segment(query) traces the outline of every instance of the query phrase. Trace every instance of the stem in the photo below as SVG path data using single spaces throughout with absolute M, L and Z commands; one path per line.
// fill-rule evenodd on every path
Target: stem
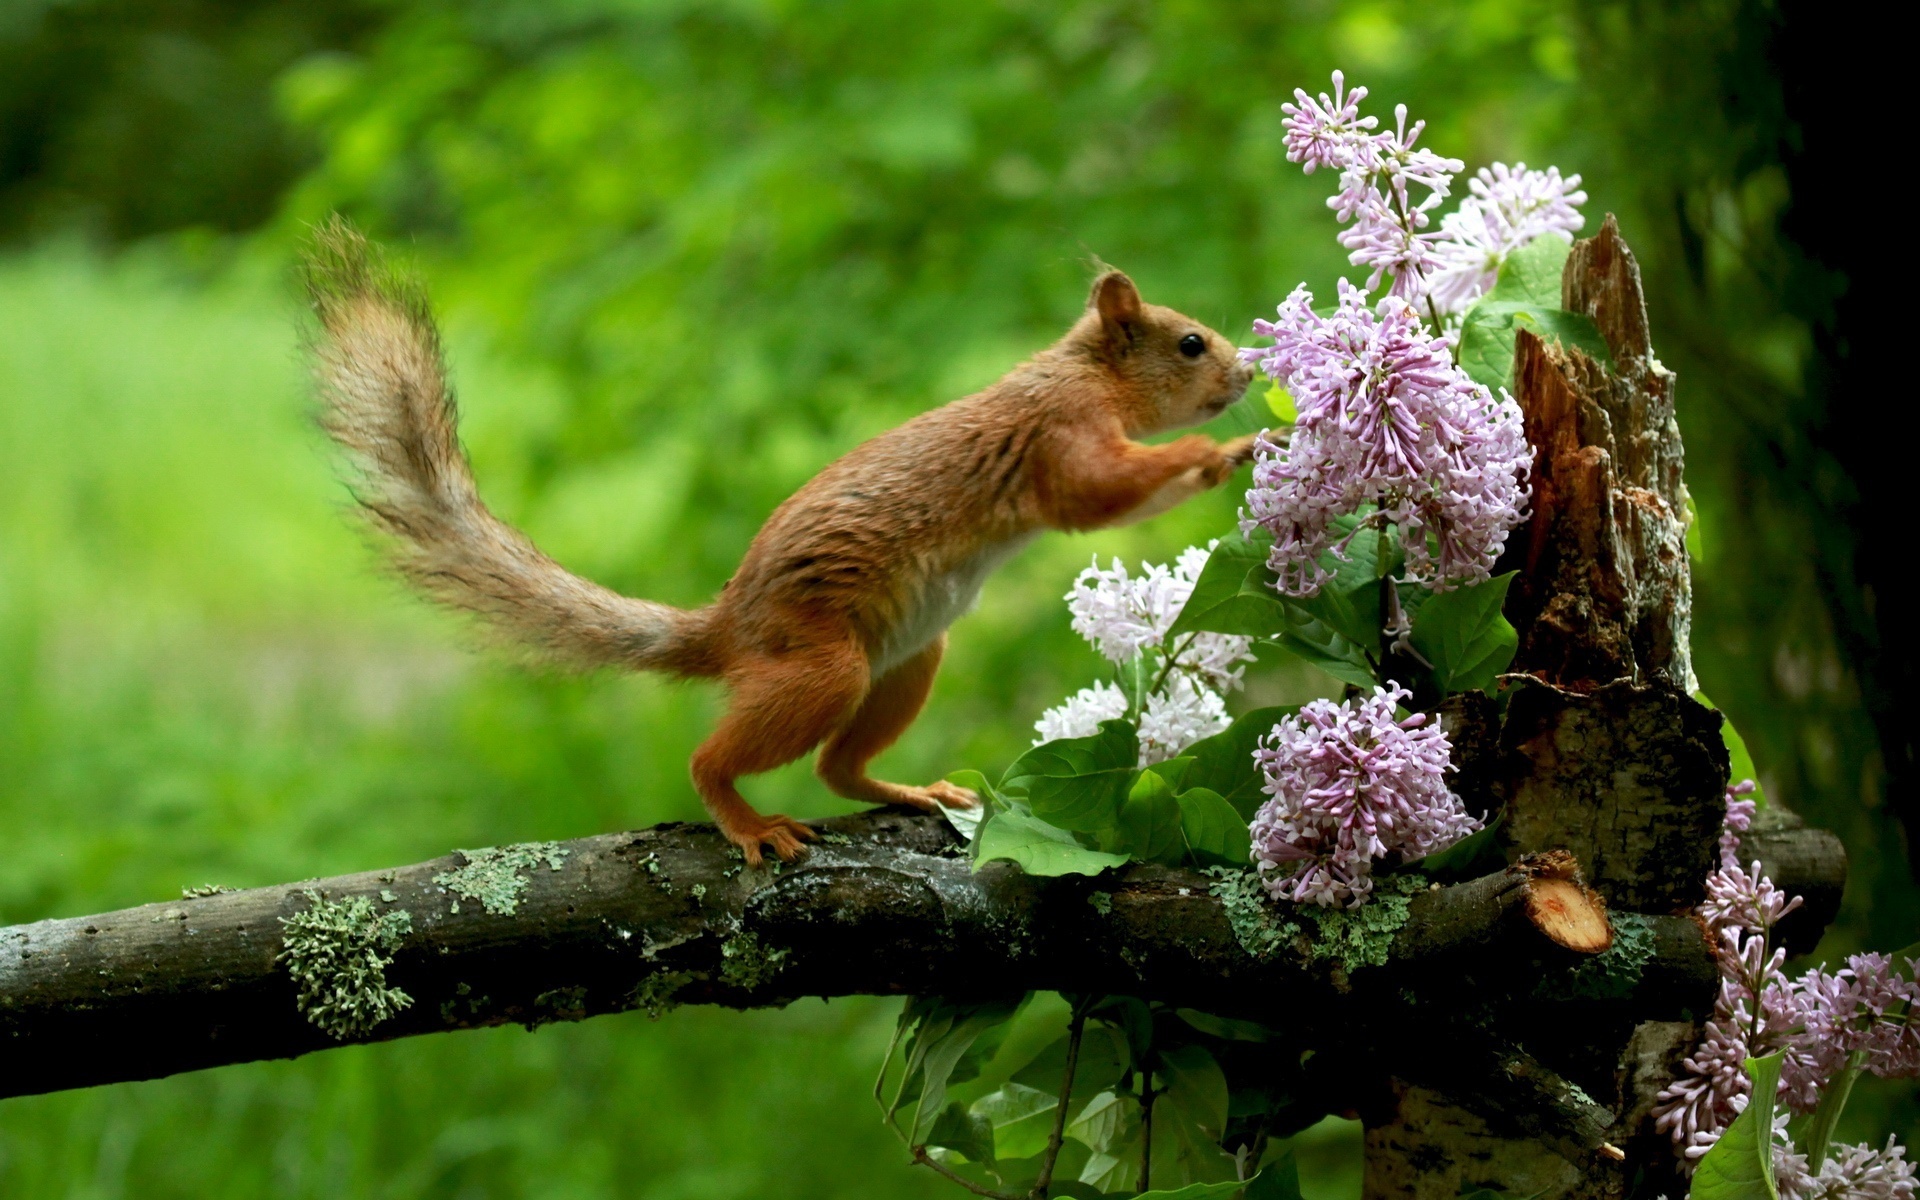
M 1043 1200 L 1051 1183 L 1057 1159 L 1063 1144 L 1065 1127 L 1071 1100 L 1079 1053 L 1086 1020 L 1085 1001 L 1075 1004 L 1070 1022 L 1063 1080 L 1059 1094 L 1054 1122 L 1040 1170 L 1030 1194 L 1033 1200 Z
M 1142 1071 L 1142 1091 L 1141 1095 L 1142 1115 L 1142 1142 L 1141 1165 L 1136 1191 L 1143 1192 L 1150 1190 L 1151 1172 L 1152 1115 L 1155 1095 L 1152 1083 L 1152 1070 L 1145 1067 Z
M 1147 689 L 1148 693 L 1156 692 L 1166 683 L 1172 672 L 1180 655 L 1190 648 L 1200 631 L 1191 631 L 1177 649 L 1165 656 L 1165 663 L 1158 677 L 1151 687 Z
M 992 1189 L 968 1179 L 935 1160 L 927 1154 L 925 1146 L 914 1146 L 912 1162 L 932 1169 L 936 1173 L 976 1195 L 997 1200 L 1023 1200 L 1022 1197 Z

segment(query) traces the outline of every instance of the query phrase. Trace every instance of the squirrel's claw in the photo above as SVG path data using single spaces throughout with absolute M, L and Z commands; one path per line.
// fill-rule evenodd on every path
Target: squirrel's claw
M 757 868 L 764 863 L 762 845 L 769 846 L 782 861 L 793 862 L 807 853 L 804 843 L 817 840 L 819 834 L 810 827 L 783 815 L 773 814 L 761 818 L 758 823 L 744 828 L 727 828 L 723 830 L 728 839 L 741 848 L 748 867 Z

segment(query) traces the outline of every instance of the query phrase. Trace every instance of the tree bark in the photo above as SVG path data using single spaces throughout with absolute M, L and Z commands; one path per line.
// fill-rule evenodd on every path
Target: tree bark
M 694 1002 L 743 1007 L 783 1004 L 801 996 L 867 994 L 997 995 L 1044 989 L 1130 994 L 1255 1019 L 1372 1059 L 1390 1010 L 1414 998 L 1438 1011 L 1458 1010 L 1463 978 L 1493 970 L 1526 978 L 1527 1004 L 1589 1009 L 1576 993 L 1582 956 L 1559 947 L 1525 917 L 1531 877 L 1519 869 L 1415 895 L 1384 967 L 1342 971 L 1289 946 L 1262 960 L 1241 947 L 1207 875 L 1143 865 L 1097 878 L 1034 878 L 1003 862 L 974 871 L 957 836 L 938 818 L 880 812 L 821 823 L 827 837 L 798 865 L 750 871 L 710 826 L 686 825 L 445 858 L 409 867 L 201 897 L 0 930 L 0 1094 L 13 1095 L 152 1077 L 227 1063 L 294 1056 L 329 1046 L 510 1022 L 529 1024 Z M 301 1013 L 285 953 L 291 917 L 358 897 L 406 931 L 395 939 L 382 984 L 405 993 L 406 1007 L 368 1027 L 334 1037 Z M 1713 983 L 1710 950 L 1691 921 L 1667 918 L 1668 943 L 1612 1005 L 1672 1016 L 1708 1001 Z

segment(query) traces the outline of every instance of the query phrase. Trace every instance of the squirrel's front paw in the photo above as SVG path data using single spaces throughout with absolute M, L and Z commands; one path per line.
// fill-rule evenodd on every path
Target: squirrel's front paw
M 1231 468 L 1250 462 L 1254 456 L 1254 450 L 1259 434 L 1250 434 L 1235 438 L 1221 444 L 1219 448 L 1221 454 Z

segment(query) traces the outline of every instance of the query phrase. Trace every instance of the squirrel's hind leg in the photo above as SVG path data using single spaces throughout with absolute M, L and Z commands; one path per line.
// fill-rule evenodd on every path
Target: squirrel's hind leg
M 802 844 L 818 837 L 811 827 L 780 814 L 761 815 L 743 798 L 734 783 L 738 778 L 774 769 L 799 758 L 833 734 L 858 707 L 868 688 L 867 658 L 857 646 L 850 643 L 815 647 L 788 655 L 756 657 L 727 673 L 733 692 L 729 710 L 691 759 L 690 767 L 695 787 L 722 833 L 741 848 L 750 866 L 762 862 L 761 846 L 769 846 L 782 860 L 793 861 L 805 851 Z
M 867 763 L 899 738 L 917 717 L 927 698 L 944 652 L 946 637 L 944 632 L 924 649 L 875 682 L 862 703 L 841 728 L 834 732 L 822 747 L 816 770 L 821 779 L 838 795 L 867 803 L 900 805 L 936 812 L 941 804 L 968 808 L 978 802 L 974 792 L 943 781 L 920 788 L 873 779 L 866 774 Z

